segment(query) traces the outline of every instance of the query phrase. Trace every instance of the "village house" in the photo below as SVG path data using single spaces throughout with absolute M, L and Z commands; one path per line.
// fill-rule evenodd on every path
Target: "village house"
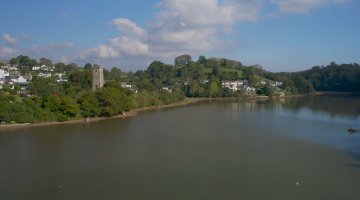
M 20 76 L 7 76 L 6 75 L 5 80 L 11 80 L 15 82 L 15 83 L 22 82 L 26 82 L 26 79 L 24 77 Z
M 66 78 L 56 78 L 56 81 L 60 84 L 62 84 L 64 82 L 68 82 L 68 79 Z
M 256 91 L 256 88 L 252 86 L 245 86 L 241 89 L 247 91 L 252 92 Z
M 32 81 L 32 76 L 30 75 L 24 75 L 22 77 L 25 79 L 27 79 L 25 80 L 29 82 Z
M 9 76 L 9 72 L 4 70 L 5 69 L 0 69 L 0 80 L 4 80 L 6 76 Z
M 266 81 L 262 80 L 261 79 L 260 84 L 265 85 L 266 83 Z
M 188 85 L 189 83 L 189 81 L 184 81 L 184 85 Z
M 168 92 L 172 92 L 172 89 L 170 89 L 167 87 L 162 87 L 163 90 L 167 90 Z
M 38 66 L 33 66 L 32 69 L 32 71 L 36 71 L 40 69 L 42 67 Z
M 132 86 L 131 85 L 127 85 L 127 83 L 125 82 L 120 82 L 120 85 L 124 88 L 132 89 Z
M 203 84 L 207 84 L 211 82 L 211 80 L 209 79 L 203 79 L 199 81 Z
M 229 80 L 225 80 L 221 82 L 222 84 L 223 89 L 224 87 L 228 87 L 230 90 L 235 91 L 239 90 L 240 88 L 244 83 L 244 81 L 235 81 Z
M 61 77 L 65 76 L 66 72 L 62 73 L 56 73 L 55 72 L 54 77 L 63 78 Z
M 51 77 L 51 73 L 50 72 L 46 73 L 44 73 L 40 72 L 39 74 L 38 72 L 38 77 Z
M 276 80 L 275 85 L 276 86 L 280 86 L 284 84 L 283 82 L 277 82 Z
M 5 80 L 4 82 L 4 86 L 5 85 L 9 86 L 10 89 L 14 89 L 15 84 L 14 81 L 10 80 Z
M 181 81 L 176 81 L 175 84 L 179 85 L 183 85 L 183 82 Z

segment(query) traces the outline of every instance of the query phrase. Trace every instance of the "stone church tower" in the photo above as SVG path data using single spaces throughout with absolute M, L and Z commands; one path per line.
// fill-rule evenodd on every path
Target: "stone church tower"
M 103 87 L 104 83 L 103 76 L 103 67 L 99 66 L 94 66 L 93 69 L 93 85 L 92 90 L 95 90 L 99 88 Z

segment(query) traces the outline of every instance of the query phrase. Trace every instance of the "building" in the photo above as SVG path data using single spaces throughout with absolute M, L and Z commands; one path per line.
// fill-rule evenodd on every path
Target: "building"
M 226 80 L 222 81 L 222 87 L 225 88 L 223 87 L 227 87 L 231 90 L 234 91 L 236 91 L 240 89 L 240 86 L 244 85 L 244 81 L 229 81 Z
M 51 77 L 51 73 L 50 72 L 44 73 L 40 73 L 42 72 L 38 73 L 38 77 Z
M 0 69 L 0 80 L 4 80 L 6 76 L 9 76 L 9 72 L 5 71 L 4 69 Z
M 38 66 L 33 66 L 32 69 L 32 71 L 36 71 L 40 69 L 42 67 Z
M 162 87 L 162 89 L 168 91 L 168 92 L 172 92 L 172 89 L 170 89 L 167 87 Z
M 16 83 L 21 82 L 26 82 L 26 79 L 24 77 L 20 76 L 7 76 L 6 75 L 5 80 L 10 80 Z
M 103 87 L 104 83 L 103 74 L 103 67 L 99 66 L 94 66 L 93 69 L 93 85 L 92 90 L 95 90 L 99 88 Z
M 211 82 L 211 80 L 209 79 L 203 79 L 199 81 L 203 84 L 207 84 Z

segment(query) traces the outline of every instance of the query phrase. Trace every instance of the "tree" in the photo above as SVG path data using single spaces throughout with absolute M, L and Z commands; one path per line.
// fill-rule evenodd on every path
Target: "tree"
M 177 66 L 188 64 L 189 61 L 192 61 L 192 59 L 190 55 L 184 54 L 186 55 L 183 55 L 176 57 L 174 61 L 174 65 Z
M 77 64 L 75 63 L 70 63 L 70 65 L 77 69 L 79 68 Z
M 84 67 L 84 69 L 91 70 L 92 70 L 92 65 L 89 63 L 87 63 Z
M 53 66 L 52 60 L 44 58 L 41 58 L 40 61 L 40 65 Z
M 38 65 L 38 63 L 35 59 L 31 59 L 29 63 L 29 66 L 34 66 Z
M 20 71 L 21 74 L 26 74 L 30 73 L 30 71 L 28 67 L 27 66 L 23 66 Z
M 21 55 L 17 57 L 18 61 L 18 65 L 21 66 L 29 66 L 31 59 L 27 56 L 25 56 Z
M 200 63 L 205 64 L 206 58 L 205 56 L 201 55 L 200 54 L 198 61 Z
M 95 117 L 100 115 L 102 109 L 101 108 L 99 105 L 98 99 L 96 97 L 94 92 L 90 91 L 89 92 L 82 96 L 78 101 L 80 105 L 80 109 L 82 110 L 82 115 L 85 117 Z
M 10 63 L 12 65 L 17 65 L 18 64 L 18 60 L 15 58 L 11 58 Z
M 46 95 L 43 97 L 42 104 L 43 108 L 48 109 L 52 112 L 54 112 L 60 110 L 61 106 L 61 100 L 58 96 L 54 94 L 49 94 L 51 95 Z
M 115 67 L 113 67 L 110 72 L 112 77 L 115 78 L 116 77 L 120 77 L 122 73 L 122 72 L 119 68 Z
M 60 70 L 64 70 L 64 69 L 66 65 L 64 63 L 60 62 L 56 64 L 55 63 L 55 68 L 59 69 Z
M 55 79 L 51 78 L 38 78 L 32 82 L 29 86 L 29 89 L 34 93 L 39 96 L 49 95 L 55 93 L 61 93 L 63 89 L 62 85 L 59 84 Z
M 102 114 L 106 116 L 112 116 L 120 113 L 124 111 L 125 110 L 125 106 L 128 102 L 124 101 L 128 98 L 125 93 L 121 92 L 115 88 L 112 88 L 104 87 L 97 90 L 96 90 L 95 94 L 98 100 L 99 104 L 102 109 Z
M 62 97 L 61 98 L 61 103 L 60 108 L 63 113 L 71 117 L 75 117 L 78 112 L 79 112 L 79 105 L 69 96 L 64 96 Z
M 210 86 L 209 91 L 210 96 L 214 96 L 214 93 L 215 95 L 218 91 L 218 87 L 216 83 L 217 82 L 211 82 Z
M 85 90 L 90 90 L 92 87 L 93 77 L 93 73 L 91 70 L 87 70 L 81 71 L 76 70 L 71 73 L 69 77 L 69 82 L 73 85 L 77 87 L 79 87 Z

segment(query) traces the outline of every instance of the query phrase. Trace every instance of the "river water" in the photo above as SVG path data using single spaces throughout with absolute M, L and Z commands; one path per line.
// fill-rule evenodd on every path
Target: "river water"
M 23 128 L 14 130 L 0 130 L 0 200 L 44 199 L 49 200 L 65 199 L 84 200 L 180 199 L 212 200 L 223 199 L 282 199 L 286 200 L 307 199 L 321 200 L 338 199 L 360 199 L 360 134 L 350 134 L 346 131 L 350 126 L 360 129 L 360 98 L 343 96 L 310 96 L 292 99 L 232 102 L 201 102 L 184 106 L 141 112 L 139 116 L 122 119 L 114 119 L 90 123 Z

